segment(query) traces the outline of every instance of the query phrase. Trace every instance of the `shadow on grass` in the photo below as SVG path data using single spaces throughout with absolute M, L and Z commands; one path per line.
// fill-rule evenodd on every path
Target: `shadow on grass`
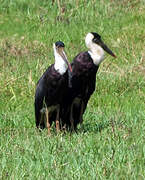
M 109 126 L 110 126 L 110 122 L 108 121 L 106 122 L 102 122 L 94 124 L 96 123 L 92 123 L 92 125 L 90 121 L 90 123 L 85 123 L 81 125 L 80 126 L 77 131 L 77 133 L 82 133 L 91 132 L 98 133 L 96 132 L 101 132 L 101 131 Z
M 92 123 L 90 122 L 84 123 L 80 125 L 78 125 L 78 127 L 77 131 L 73 132 L 67 131 L 60 131 L 59 136 L 60 134 L 65 136 L 66 135 L 71 135 L 77 133 L 75 134 L 88 133 L 95 133 L 100 132 L 104 129 L 111 125 L 110 122 L 111 121 L 106 121 L 98 123 L 92 122 Z M 34 126 L 35 127 L 24 127 L 16 128 L 18 127 L 13 127 L 5 126 L 7 127 L 0 128 L 0 135 L 5 134 L 12 136 L 17 136 L 18 134 L 37 135 L 42 136 L 47 135 L 47 128 L 46 128 L 42 130 L 38 129 Z M 51 135 L 54 136 L 58 135 L 55 128 L 54 123 L 51 128 Z

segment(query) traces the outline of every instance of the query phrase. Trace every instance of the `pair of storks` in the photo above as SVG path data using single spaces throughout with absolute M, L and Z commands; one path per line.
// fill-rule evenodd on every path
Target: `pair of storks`
M 114 57 L 116 57 L 112 51 L 106 46 L 102 40 L 100 35 L 96 33 L 92 32 L 86 35 L 85 41 L 86 45 L 89 50 L 85 52 L 80 53 L 75 57 L 70 65 L 67 59 L 67 57 L 64 51 L 64 43 L 60 41 L 56 42 L 53 46 L 55 59 L 55 63 L 48 67 L 48 68 L 39 80 L 37 84 L 35 95 L 35 111 L 36 127 L 42 129 L 46 127 L 48 128 L 48 133 L 50 133 L 50 127 L 53 121 L 55 122 L 57 132 L 58 131 L 64 129 L 73 131 L 77 129 L 77 125 L 83 121 L 83 115 L 85 111 L 88 101 L 95 89 L 96 78 L 96 74 L 98 70 L 100 64 L 104 59 L 104 49 L 108 53 Z

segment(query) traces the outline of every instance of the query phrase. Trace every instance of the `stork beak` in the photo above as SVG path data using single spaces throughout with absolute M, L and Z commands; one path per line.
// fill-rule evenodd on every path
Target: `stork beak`
M 103 41 L 100 41 L 99 44 L 106 52 L 115 58 L 116 58 L 116 55 L 108 48 L 106 44 L 105 45 Z
M 68 66 L 69 71 L 72 73 L 72 68 L 65 54 L 64 50 L 61 50 L 59 53 L 65 62 Z

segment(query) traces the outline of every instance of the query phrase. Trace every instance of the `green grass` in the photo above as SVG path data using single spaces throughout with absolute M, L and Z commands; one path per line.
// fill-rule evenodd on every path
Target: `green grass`
M 35 0 L 1 0 L 0 5 L 0 179 L 63 179 L 87 179 L 91 180 L 96 179 L 128 179 L 141 180 L 145 179 L 145 103 L 145 48 L 144 44 L 145 38 L 145 0 L 124 0 L 120 1 L 114 0 L 110 1 L 106 0 L 101 1 L 97 0 L 89 1 L 79 0 L 77 6 L 77 1 L 67 0 L 61 2 L 61 9 L 57 8 L 57 3 L 52 4 L 51 2 Z M 68 134 L 56 134 L 55 130 L 53 127 L 51 137 L 47 137 L 47 129 L 40 133 L 35 129 L 34 109 L 33 105 L 34 101 L 35 86 L 37 81 L 48 66 L 54 62 L 52 43 L 58 40 L 62 40 L 66 45 L 66 51 L 70 62 L 78 52 L 86 50 L 84 39 L 85 35 L 92 31 L 98 32 L 109 47 L 117 56 L 116 60 L 108 55 L 101 65 L 97 75 L 96 86 L 96 90 L 90 100 L 86 111 L 84 115 L 84 122 L 82 127 L 79 127 L 78 133 Z

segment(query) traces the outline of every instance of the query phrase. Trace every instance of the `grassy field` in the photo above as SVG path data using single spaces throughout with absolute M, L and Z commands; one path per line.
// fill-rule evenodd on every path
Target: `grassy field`
M 57 2 L 34 0 L 1 0 L 0 3 L 0 179 L 32 179 L 67 180 L 76 179 L 85 180 L 106 179 L 123 180 L 128 179 L 141 180 L 145 179 L 145 0 L 91 0 L 93 1 L 77 0 L 76 1 L 68 0 L 61 1 L 59 6 Z M 53 127 L 51 137 L 47 137 L 47 129 L 40 133 L 35 129 L 34 108 L 34 95 L 36 83 L 42 74 L 49 65 L 54 62 L 52 43 L 58 40 L 62 40 L 66 45 L 66 51 L 70 62 L 78 52 L 86 50 L 84 39 L 85 35 L 91 31 L 99 33 L 104 41 L 117 56 L 117 60 L 106 54 L 106 59 L 101 65 L 97 76 L 96 89 L 90 100 L 86 111 L 84 115 L 84 122 L 82 127 L 79 127 L 78 133 L 68 134 L 56 134 Z

